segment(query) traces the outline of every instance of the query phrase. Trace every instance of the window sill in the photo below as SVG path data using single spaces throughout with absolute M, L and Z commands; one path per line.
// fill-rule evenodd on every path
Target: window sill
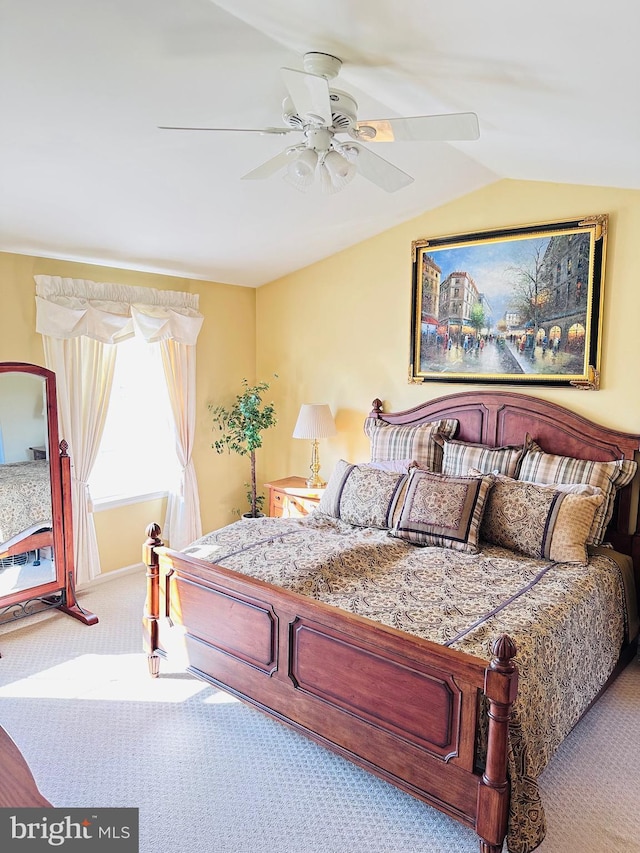
M 98 499 L 93 499 L 93 512 L 99 512 L 124 506 L 134 504 L 165 498 L 169 493 L 165 490 L 138 495 L 121 495 Z

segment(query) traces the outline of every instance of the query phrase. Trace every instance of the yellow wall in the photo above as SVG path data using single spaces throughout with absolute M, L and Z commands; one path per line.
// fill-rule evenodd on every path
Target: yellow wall
M 44 365 L 42 340 L 35 330 L 35 274 L 55 275 L 131 285 L 194 292 L 200 295 L 200 309 L 205 318 L 197 346 L 197 416 L 196 437 L 193 456 L 200 490 L 201 513 L 204 529 L 209 530 L 233 520 L 232 509 L 242 504 L 247 462 L 237 457 L 219 457 L 211 448 L 212 433 L 209 424 L 207 402 L 228 402 L 238 389 L 243 376 L 253 380 L 255 369 L 255 289 L 56 260 L 0 252 L 0 361 L 23 361 Z M 144 504 L 130 505 L 96 513 L 95 519 L 102 570 L 109 571 L 139 562 L 145 526 L 151 521 L 163 523 L 165 501 L 154 501 Z M 150 388 L 150 412 L 153 392 Z
M 140 562 L 141 545 L 146 528 L 150 522 L 155 521 L 162 525 L 166 510 L 166 498 L 125 505 L 94 513 L 94 520 L 99 547 L 102 574 L 132 565 Z
M 332 407 L 340 434 L 320 443 L 321 473 L 326 479 L 338 458 L 359 461 L 367 458 L 368 446 L 361 424 L 374 398 L 380 397 L 388 410 L 402 410 L 439 396 L 480 386 L 435 382 L 412 385 L 408 382 L 411 288 L 411 240 L 609 213 L 610 217 L 606 267 L 600 391 L 586 392 L 571 388 L 530 387 L 513 389 L 555 401 L 601 423 L 628 432 L 640 432 L 640 359 L 638 355 L 640 296 L 636 273 L 640 266 L 640 192 L 614 189 L 503 180 L 402 224 L 378 236 L 257 290 L 258 375 L 265 376 L 275 371 L 281 378 L 274 395 L 280 417 L 279 433 L 268 438 L 262 470 L 270 478 L 307 473 L 310 457 L 310 444 L 290 438 L 300 403 L 328 402 Z
M 231 403 L 243 377 L 273 382 L 269 395 L 276 403 L 279 425 L 265 436 L 265 448 L 257 454 L 259 482 L 295 474 L 307 475 L 311 443 L 290 438 L 301 403 L 328 402 L 335 413 L 339 434 L 321 443 L 322 474 L 327 478 L 337 459 L 364 460 L 369 450 L 361 426 L 375 396 L 382 398 L 388 411 L 409 408 L 425 400 L 474 386 L 439 383 L 408 384 L 408 370 L 412 240 L 606 213 L 610 216 L 605 285 L 601 391 L 584 392 L 568 388 L 527 388 L 524 392 L 553 400 L 603 424 L 630 432 L 640 432 L 640 361 L 637 350 L 640 290 L 635 281 L 640 263 L 640 191 L 527 182 L 501 181 L 425 214 L 303 270 L 254 290 L 247 288 L 49 259 L 0 253 L 0 359 L 44 364 L 41 340 L 35 331 L 34 274 L 48 274 L 199 293 L 204 322 L 197 349 L 197 418 L 194 460 L 199 483 L 203 528 L 207 531 L 233 520 L 233 508 L 243 507 L 248 460 L 214 453 L 207 403 Z M 102 567 L 107 571 L 138 562 L 144 526 L 163 511 L 163 503 L 107 510 L 95 515 Z

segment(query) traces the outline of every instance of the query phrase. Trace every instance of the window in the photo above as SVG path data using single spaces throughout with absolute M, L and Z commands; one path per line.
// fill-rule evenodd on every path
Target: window
M 160 343 L 148 344 L 135 336 L 117 345 L 113 385 L 100 450 L 90 477 L 90 490 L 94 503 L 133 497 L 174 490 L 179 470 L 176 454 L 173 421 L 160 353 Z

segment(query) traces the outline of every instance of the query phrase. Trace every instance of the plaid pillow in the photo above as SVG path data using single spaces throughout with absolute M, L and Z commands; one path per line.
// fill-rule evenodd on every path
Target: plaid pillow
M 616 460 L 605 462 L 586 460 L 546 453 L 533 441 L 528 438 L 529 445 L 521 464 L 518 480 L 546 484 L 575 483 L 587 484 L 602 489 L 604 500 L 596 512 L 587 544 L 600 545 L 603 541 L 606 529 L 613 515 L 615 497 L 619 489 L 631 482 L 636 472 L 637 464 L 634 460 Z
M 442 473 L 449 475 L 458 476 L 468 474 L 470 468 L 476 469 L 480 474 L 495 472 L 516 478 L 521 461 L 526 449 L 526 445 L 495 447 L 452 440 L 442 440 L 443 450 Z
M 445 419 L 434 422 L 411 426 L 392 425 L 373 418 L 366 418 L 364 426 L 364 430 L 371 443 L 371 461 L 382 461 L 400 459 L 412 459 L 421 467 L 437 472 L 442 470 L 442 447 L 434 440 L 436 435 L 441 435 L 445 438 L 452 438 L 458 427 L 459 422 L 454 419 Z
M 397 522 L 390 531 L 391 535 L 417 545 L 442 547 L 474 553 L 478 551 L 479 532 L 488 493 L 493 484 L 492 476 L 470 477 L 453 477 L 413 468 L 409 475 L 406 492 Z

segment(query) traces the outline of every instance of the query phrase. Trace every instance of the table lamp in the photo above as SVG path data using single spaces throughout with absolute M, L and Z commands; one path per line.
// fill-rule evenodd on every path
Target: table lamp
M 308 488 L 323 488 L 327 483 L 319 477 L 320 465 L 318 447 L 318 439 L 334 436 L 337 431 L 332 413 L 328 404 L 302 404 L 293 433 L 294 438 L 312 440 L 311 477 L 306 480 Z

